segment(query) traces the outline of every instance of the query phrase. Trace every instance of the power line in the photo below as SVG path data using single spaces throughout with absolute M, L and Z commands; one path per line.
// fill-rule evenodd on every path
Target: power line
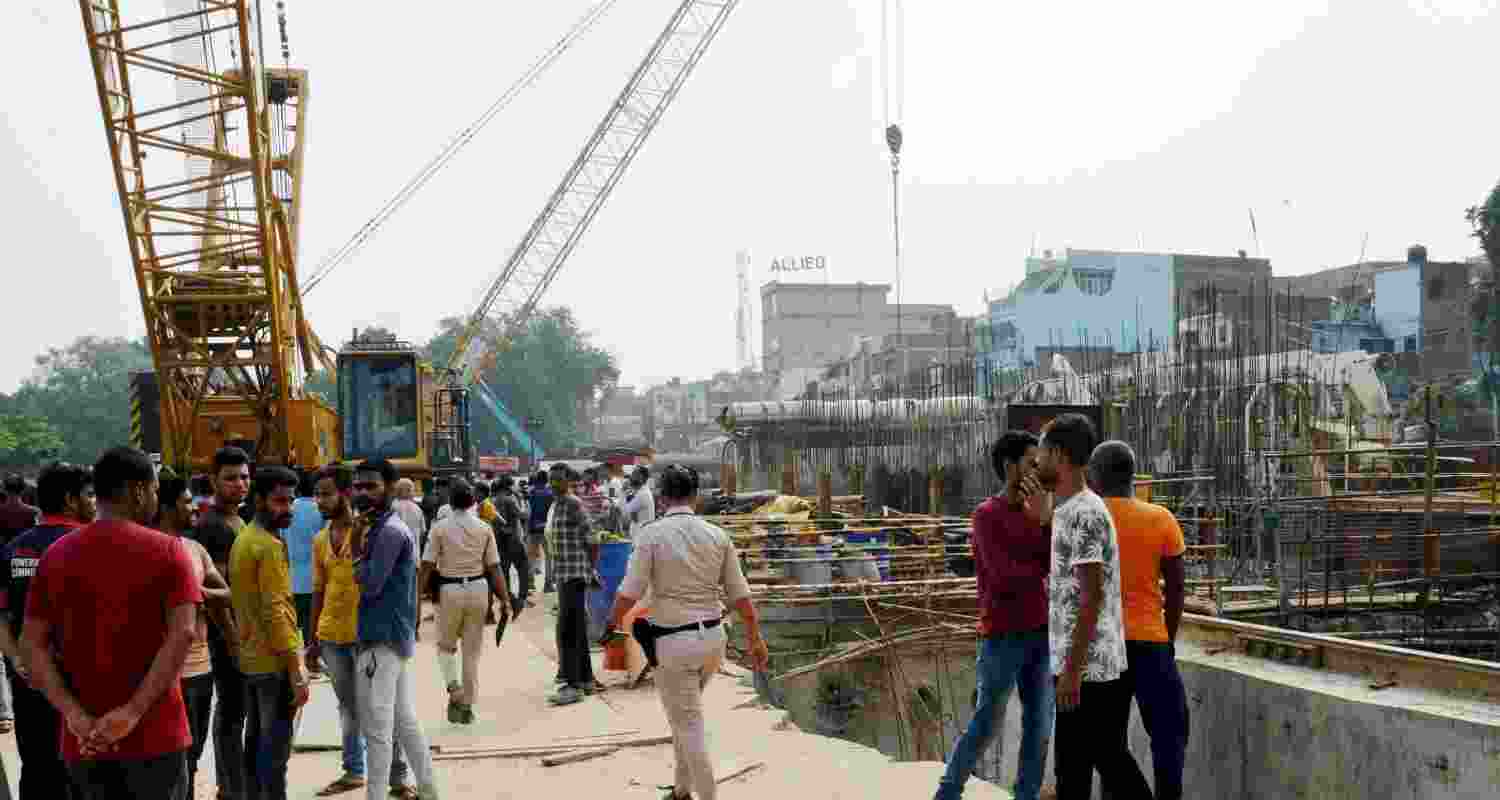
M 380 210 L 341 246 L 326 257 L 312 273 L 302 291 L 304 297 L 336 268 L 347 261 L 397 211 L 524 90 L 533 84 L 613 7 L 618 0 L 601 0 L 582 16 L 564 36 L 550 48 L 495 100 L 477 119 L 462 130 L 385 203 Z

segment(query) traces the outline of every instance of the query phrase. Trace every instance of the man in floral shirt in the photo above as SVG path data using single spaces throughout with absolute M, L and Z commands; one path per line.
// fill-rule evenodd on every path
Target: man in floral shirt
M 1098 438 L 1090 419 L 1080 414 L 1063 414 L 1048 424 L 1041 442 L 1038 470 L 1043 485 L 1055 491 L 1055 505 L 1052 526 L 1048 621 L 1052 672 L 1056 676 L 1055 771 L 1058 800 L 1088 800 L 1092 795 L 1093 771 L 1099 771 L 1106 793 L 1119 800 L 1151 799 L 1152 793 L 1126 744 L 1132 690 L 1124 678 L 1127 668 L 1117 536 L 1106 503 L 1086 486 L 1087 465 Z

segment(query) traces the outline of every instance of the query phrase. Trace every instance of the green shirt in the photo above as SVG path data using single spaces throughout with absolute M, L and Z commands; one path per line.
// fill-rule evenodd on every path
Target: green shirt
M 235 539 L 229 561 L 232 602 L 240 637 L 240 669 L 246 674 L 267 674 L 285 670 L 287 656 L 303 647 L 295 609 L 292 602 L 288 552 L 284 541 L 253 522 L 244 527 Z

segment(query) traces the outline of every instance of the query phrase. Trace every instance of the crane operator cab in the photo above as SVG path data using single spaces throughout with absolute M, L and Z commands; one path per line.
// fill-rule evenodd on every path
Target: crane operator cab
M 417 351 L 410 344 L 385 333 L 356 334 L 340 351 L 337 358 L 339 415 L 342 423 L 342 459 L 349 463 L 377 457 L 389 459 L 405 477 L 426 478 L 456 462 L 467 464 L 470 458 L 467 433 L 467 408 L 461 388 L 456 399 L 451 388 L 435 384 L 431 368 L 421 360 Z

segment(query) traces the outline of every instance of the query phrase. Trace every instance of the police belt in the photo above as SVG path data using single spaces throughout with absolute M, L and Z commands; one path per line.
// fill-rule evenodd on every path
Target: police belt
M 718 627 L 721 623 L 721 619 L 714 619 L 672 627 L 657 626 L 645 618 L 637 618 L 632 625 L 632 635 L 640 645 L 651 667 L 659 666 L 655 641 L 661 637 L 694 630 L 708 630 Z

